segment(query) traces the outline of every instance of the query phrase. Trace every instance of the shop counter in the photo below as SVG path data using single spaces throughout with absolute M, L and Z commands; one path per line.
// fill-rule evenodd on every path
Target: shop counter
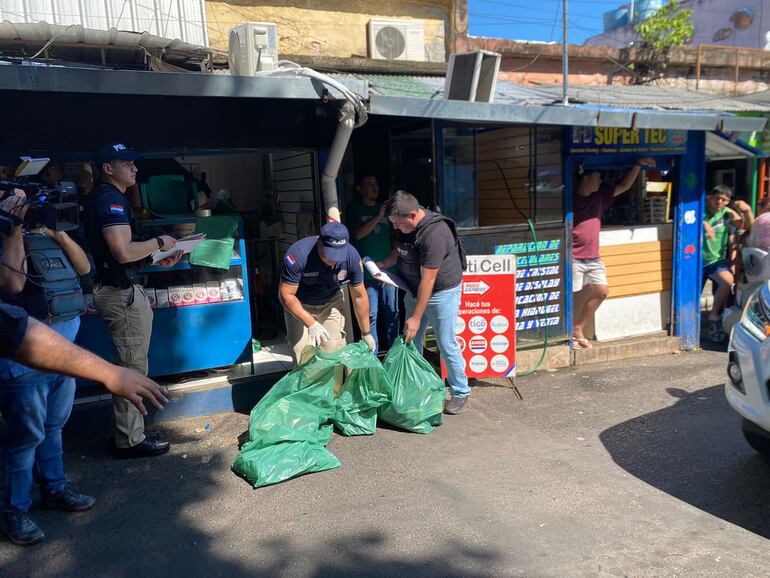
M 600 235 L 600 255 L 607 269 L 609 296 L 595 313 L 592 327 L 588 323 L 586 335 L 594 335 L 598 341 L 629 337 L 668 330 L 671 318 L 672 255 L 673 223 L 603 228 Z M 579 311 L 583 304 L 585 295 L 580 292 L 575 294 L 575 312 Z
M 238 233 L 229 269 L 220 269 L 190 265 L 187 254 L 175 267 L 146 266 L 141 271 L 146 277 L 145 289 L 154 308 L 153 329 L 149 353 L 149 376 L 169 375 L 226 366 L 250 359 L 252 333 L 245 246 L 242 236 L 242 227 L 239 222 Z M 113 359 L 112 345 L 104 320 L 91 308 L 82 320 L 77 343 L 109 360 Z M 194 223 L 194 219 L 156 221 L 143 225 L 164 226 Z

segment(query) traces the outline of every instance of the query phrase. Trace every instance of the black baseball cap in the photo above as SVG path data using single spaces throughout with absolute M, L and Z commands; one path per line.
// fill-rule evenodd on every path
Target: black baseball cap
M 96 150 L 95 159 L 98 167 L 105 163 L 108 163 L 114 160 L 134 161 L 142 157 L 140 153 L 133 151 L 126 145 L 120 142 L 111 142 L 101 146 Z
M 349 233 L 346 226 L 337 222 L 331 222 L 326 224 L 321 228 L 319 240 L 323 247 L 323 252 L 328 260 L 338 262 L 344 260 L 347 256 L 348 252 L 349 238 Z

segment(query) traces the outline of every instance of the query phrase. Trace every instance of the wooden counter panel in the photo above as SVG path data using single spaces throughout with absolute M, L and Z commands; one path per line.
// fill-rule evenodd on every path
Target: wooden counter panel
M 657 293 L 670 290 L 672 274 L 672 254 L 673 244 L 670 240 L 600 247 L 600 255 L 607 269 L 607 276 L 610 289 L 610 298 L 624 297 L 652 293 Z

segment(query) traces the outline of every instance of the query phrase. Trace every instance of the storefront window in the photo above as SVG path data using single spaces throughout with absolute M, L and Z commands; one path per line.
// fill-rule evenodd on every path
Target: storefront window
M 446 124 L 442 125 L 438 134 L 440 163 L 439 182 L 439 203 L 443 212 L 455 220 L 460 229 L 466 251 L 471 255 L 507 254 L 516 256 L 517 269 L 516 290 L 516 316 L 517 348 L 541 347 L 547 336 L 549 342 L 562 341 L 567 337 L 564 284 L 566 256 L 564 217 L 564 180 L 562 166 L 563 129 L 556 127 L 528 127 L 480 128 Z
M 529 219 L 536 223 L 563 222 L 564 217 L 563 204 L 564 181 L 562 171 L 562 129 L 555 127 L 511 127 L 491 129 L 444 125 L 441 129 L 441 164 L 440 203 L 443 212 L 454 219 L 460 227 L 480 227 L 523 224 Z
M 444 192 L 443 203 L 441 207 L 443 213 L 451 217 L 456 223 L 458 227 L 476 227 L 478 223 L 478 218 L 475 176 L 475 129 L 459 127 L 448 127 L 443 130 L 442 139 L 442 164 Z

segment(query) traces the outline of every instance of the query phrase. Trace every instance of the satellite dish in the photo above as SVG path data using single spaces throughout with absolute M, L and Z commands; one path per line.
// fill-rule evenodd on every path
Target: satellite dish
M 406 48 L 406 40 L 401 30 L 392 26 L 387 26 L 380 29 L 376 35 L 375 42 L 377 49 L 381 55 L 387 59 L 392 60 L 399 58 L 403 53 Z

